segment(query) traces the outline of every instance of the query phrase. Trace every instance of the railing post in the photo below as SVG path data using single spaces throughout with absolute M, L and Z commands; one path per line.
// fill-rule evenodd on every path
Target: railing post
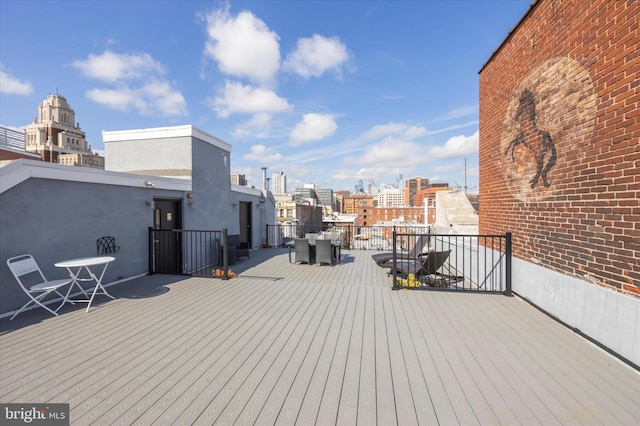
M 397 254 L 396 237 L 396 233 L 395 226 L 392 232 L 392 256 L 393 254 L 392 263 L 392 278 L 393 284 L 392 289 L 395 290 L 399 290 L 400 288 L 397 284 Z
M 507 232 L 505 236 L 506 238 L 506 243 L 505 252 L 506 260 L 505 258 L 506 263 L 505 267 L 506 279 L 506 283 L 505 296 L 512 296 L 512 236 L 512 232 Z
M 228 270 L 228 229 L 224 228 L 222 232 L 223 232 L 222 238 L 223 244 L 223 265 L 224 275 L 222 279 L 224 280 L 228 280 L 229 279 Z
M 148 239 L 150 240 L 148 241 L 149 247 L 149 268 L 148 274 L 150 275 L 155 274 L 155 242 L 154 229 L 151 227 L 149 227 Z

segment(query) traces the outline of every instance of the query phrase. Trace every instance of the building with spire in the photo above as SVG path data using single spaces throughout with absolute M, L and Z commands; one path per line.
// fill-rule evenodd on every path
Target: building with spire
M 91 147 L 87 143 L 85 134 L 75 120 L 75 113 L 65 98 L 58 94 L 49 94 L 45 100 L 38 107 L 38 114 L 30 124 L 25 127 L 25 147 L 27 152 L 39 154 L 43 161 L 62 164 L 104 169 L 104 157 L 92 152 Z

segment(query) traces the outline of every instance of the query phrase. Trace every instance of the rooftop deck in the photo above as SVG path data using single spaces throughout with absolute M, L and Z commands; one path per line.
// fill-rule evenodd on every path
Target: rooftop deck
M 81 305 L 63 307 L 61 316 L 53 317 L 40 309 L 21 314 L 14 320 L 0 319 L 0 402 L 69 402 L 72 424 L 357 424 L 527 424 L 640 424 L 640 374 L 516 297 L 488 294 L 391 290 L 385 271 L 374 264 L 368 251 L 343 252 L 343 262 L 338 266 L 291 265 L 283 248 L 252 251 L 251 259 L 232 267 L 240 276 L 229 281 L 161 275 L 147 276 L 107 288 L 116 301 L 102 296 L 88 314 Z

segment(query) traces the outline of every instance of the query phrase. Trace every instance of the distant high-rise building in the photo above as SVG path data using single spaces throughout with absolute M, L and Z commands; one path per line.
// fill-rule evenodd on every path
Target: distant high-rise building
M 38 107 L 38 115 L 34 119 L 32 123 L 26 126 L 25 137 L 26 151 L 39 154 L 44 161 L 70 165 L 104 169 L 104 157 L 93 153 L 85 138 L 85 133 L 80 128 L 79 123 L 75 123 L 75 113 L 64 97 L 57 94 L 50 94 Z
M 316 192 L 318 199 L 318 204 L 321 205 L 326 206 L 330 206 L 332 210 L 333 210 L 335 206 L 334 203 L 333 190 L 331 189 L 324 189 L 318 188 Z
M 429 179 L 424 179 L 420 177 L 415 177 L 406 180 L 406 185 L 404 189 L 405 197 L 405 205 L 410 206 L 415 206 L 414 199 L 416 192 L 420 191 L 429 187 L 430 183 Z
M 379 190 L 377 186 L 373 180 L 371 180 L 368 186 L 368 194 L 374 197 L 377 197 Z
M 247 184 L 246 175 L 242 174 L 231 174 L 230 176 L 231 182 L 231 184 L 242 186 L 247 186 Z
M 334 192 L 334 200 L 335 206 L 334 210 L 341 213 L 344 213 L 344 197 L 350 196 L 350 192 L 347 190 L 339 190 Z
M 304 204 L 313 206 L 317 205 L 317 197 L 314 189 L 312 188 L 302 187 L 304 188 L 296 188 L 294 191 L 294 199 L 297 204 Z
M 283 194 L 287 193 L 286 186 L 286 176 L 283 171 L 279 171 L 281 172 L 273 173 L 271 179 L 272 187 L 272 194 Z
M 357 214 L 360 207 L 374 207 L 374 202 L 373 197 L 368 195 L 360 194 L 358 195 L 351 195 L 343 198 L 343 203 L 342 212 L 350 214 Z
M 400 207 L 405 206 L 405 197 L 404 193 L 400 189 L 394 188 L 389 188 L 377 194 L 378 204 L 377 202 L 378 207 Z

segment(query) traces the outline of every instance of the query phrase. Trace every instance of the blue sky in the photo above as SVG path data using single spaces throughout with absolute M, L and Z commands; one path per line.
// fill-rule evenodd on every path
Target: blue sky
M 101 131 L 134 129 L 191 124 L 231 144 L 231 172 L 246 174 L 250 185 L 261 186 L 261 167 L 268 166 L 268 175 L 283 170 L 287 176 L 289 189 L 310 182 L 322 188 L 353 190 L 355 183 L 395 184 L 399 173 L 408 178 L 417 176 L 464 186 L 466 157 L 467 186 L 478 186 L 478 71 L 528 9 L 531 0 L 296 1 L 292 0 L 243 1 L 31 1 L 1 0 L 0 5 L 0 125 L 17 129 L 30 123 L 37 114 L 37 106 L 51 92 L 66 96 L 93 150 L 103 151 Z

